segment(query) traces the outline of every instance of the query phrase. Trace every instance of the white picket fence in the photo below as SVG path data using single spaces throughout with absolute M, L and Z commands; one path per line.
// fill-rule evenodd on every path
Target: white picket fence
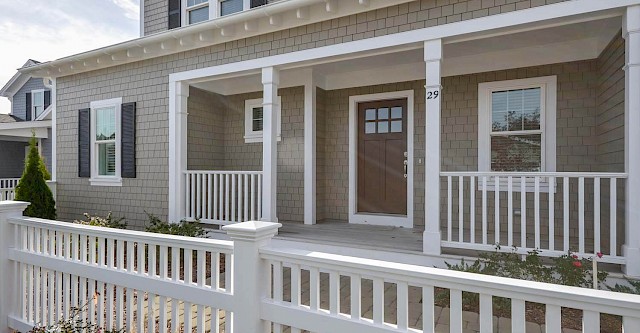
M 443 215 L 446 220 L 446 239 L 442 246 L 481 250 L 490 250 L 498 243 L 504 248 L 518 247 L 521 253 L 535 249 L 542 250 L 542 255 L 555 256 L 565 254 L 569 251 L 588 256 L 600 252 L 604 254 L 603 261 L 620 264 L 626 259 L 619 252 L 618 225 L 624 218 L 624 214 L 618 215 L 618 194 L 624 187 L 627 175 L 622 173 L 547 173 L 443 172 L 441 176 L 446 185 L 445 209 Z
M 9 200 L 13 200 L 15 197 L 15 189 L 20 179 L 21 178 L 0 178 L 0 201 Z
M 260 219 L 262 204 L 262 171 L 185 171 L 185 216 L 190 220 L 198 219 L 203 223 L 223 225 Z
M 88 305 L 80 314 L 81 319 L 109 328 L 125 328 L 129 332 L 284 332 L 433 332 L 436 325 L 449 325 L 450 332 L 463 333 L 463 293 L 479 294 L 479 332 L 494 332 L 493 297 L 510 298 L 511 315 L 509 332 L 525 332 L 527 325 L 525 311 L 527 303 L 533 302 L 545 305 L 547 332 L 561 332 L 563 307 L 582 310 L 583 332 L 600 332 L 600 313 L 621 316 L 625 332 L 640 331 L 640 296 L 538 283 L 324 253 L 274 247 L 270 242 L 280 225 L 276 223 L 258 222 L 237 223 L 223 228 L 233 241 L 198 239 L 101 228 L 24 217 L 20 214 L 27 204 L 5 201 L 0 206 L 0 332 L 14 329 L 26 332 L 36 323 L 46 324 L 68 316 L 74 306 Z M 436 316 L 439 292 L 449 290 L 448 316 Z M 408 318 L 422 318 L 419 325 Z

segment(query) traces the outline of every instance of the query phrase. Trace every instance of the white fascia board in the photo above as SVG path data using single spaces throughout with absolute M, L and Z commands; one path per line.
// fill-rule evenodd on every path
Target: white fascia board
M 31 138 L 34 134 L 37 139 L 48 139 L 48 128 L 42 127 L 35 127 L 33 128 L 25 128 L 3 129 L 5 128 L 0 129 L 0 136 L 12 137 L 19 138 Z
M 338 59 L 345 59 L 361 57 L 363 53 L 374 51 L 378 53 L 398 52 L 399 48 L 414 49 L 423 47 L 422 42 L 429 40 L 445 39 L 445 43 L 461 41 L 460 36 L 468 36 L 468 39 L 477 39 L 502 34 L 534 30 L 611 17 L 621 16 L 624 8 L 631 5 L 640 4 L 640 0 L 574 0 L 464 21 L 438 26 L 414 30 L 361 40 L 250 60 L 171 74 L 169 80 L 174 82 L 191 80 L 198 81 L 204 81 L 213 77 L 243 72 L 250 72 L 266 67 L 294 68 L 312 64 L 332 62 Z
M 51 120 L 43 120 L 41 121 L 29 121 L 10 123 L 6 123 L 0 124 L 0 131 L 7 130 L 27 129 L 50 128 L 52 124 Z

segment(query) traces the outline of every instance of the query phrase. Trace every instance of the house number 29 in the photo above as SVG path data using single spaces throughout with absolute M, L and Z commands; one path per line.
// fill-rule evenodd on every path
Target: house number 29
M 427 91 L 427 100 L 438 99 L 439 97 L 439 92 L 438 90 L 434 90 L 432 91 Z

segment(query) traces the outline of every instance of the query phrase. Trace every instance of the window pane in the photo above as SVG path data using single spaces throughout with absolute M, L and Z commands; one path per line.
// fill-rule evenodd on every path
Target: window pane
M 528 89 L 523 91 L 523 130 L 540 130 L 541 100 L 541 88 L 536 88 L 534 89 Z
M 190 7 L 195 6 L 202 3 L 205 3 L 209 0 L 188 0 L 187 3 L 187 7 Z
M 189 24 L 193 24 L 205 21 L 209 19 L 209 8 L 210 7 L 206 6 L 195 10 L 189 11 Z
M 388 133 L 389 131 L 389 123 L 385 121 L 383 122 L 378 122 L 378 133 Z
M 96 109 L 96 141 L 109 140 L 115 140 L 116 136 L 116 111 L 114 107 Z
M 541 145 L 542 141 L 541 134 L 536 135 L 506 136 L 491 136 L 491 171 L 506 171 L 535 172 L 542 171 Z
M 98 167 L 99 175 L 104 176 L 114 176 L 115 174 L 116 165 L 115 158 L 116 160 L 115 149 L 115 143 L 107 143 L 103 144 L 98 144 Z
M 398 133 L 402 132 L 402 120 L 395 120 L 391 122 L 391 132 L 394 133 Z
M 394 119 L 402 119 L 403 116 L 402 111 L 402 107 L 395 107 L 391 108 L 391 117 Z
M 389 119 L 389 108 L 381 108 L 379 109 L 378 110 L 378 119 Z
M 263 121 L 262 119 L 252 120 L 252 131 L 256 132 L 258 131 L 262 131 L 263 129 Z
M 234 13 L 239 12 L 243 10 L 243 0 L 224 0 L 226 1 L 221 1 L 220 6 L 221 12 L 221 16 L 228 15 Z
M 376 120 L 376 109 L 367 109 L 366 112 L 365 116 L 365 120 Z
M 255 131 L 262 131 L 263 129 L 263 109 L 262 107 L 252 108 L 252 130 Z
M 33 102 L 34 106 L 43 106 L 44 104 L 44 92 L 37 92 L 33 94 Z
M 365 125 L 365 133 L 367 134 L 371 134 L 376 133 L 376 123 L 374 122 L 367 122 Z
M 42 106 L 38 106 L 34 107 L 35 112 L 35 116 L 36 118 L 40 116 L 43 112 L 44 111 L 44 107 Z
M 495 92 L 492 93 L 492 130 L 496 132 L 499 131 L 511 131 L 536 130 L 540 129 L 541 95 L 541 88 L 533 88 L 529 89 L 524 89 Z

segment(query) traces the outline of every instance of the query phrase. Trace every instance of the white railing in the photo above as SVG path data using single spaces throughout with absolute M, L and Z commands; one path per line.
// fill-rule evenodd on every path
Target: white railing
M 0 178 L 0 201 L 7 200 L 13 200 L 15 196 L 15 189 L 20 179 L 21 178 Z
M 602 261 L 614 263 L 624 263 L 624 257 L 620 255 L 618 233 L 619 226 L 624 220 L 624 214 L 619 214 L 618 209 L 620 203 L 619 196 L 623 192 L 627 175 L 620 173 L 546 173 L 442 172 L 441 176 L 444 183 L 445 197 L 441 204 L 446 208 L 440 213 L 445 224 L 446 236 L 443 246 L 481 250 L 491 250 L 499 243 L 504 251 L 516 246 L 521 253 L 538 248 L 544 256 L 558 256 L 571 251 L 583 256 L 592 256 L 599 252 L 604 254 Z
M 262 206 L 262 171 L 187 171 L 184 173 L 185 179 L 185 192 L 184 196 L 186 211 L 185 217 L 190 220 L 198 219 L 202 222 L 223 225 L 260 219 Z
M 263 318 L 275 324 L 273 332 L 280 333 L 285 329 L 291 328 L 291 332 L 432 332 L 444 331 L 461 332 L 465 329 L 494 332 L 494 318 L 493 307 L 497 298 L 507 298 L 508 302 L 503 302 L 511 311 L 511 318 L 500 318 L 496 332 L 529 332 L 526 312 L 532 302 L 544 305 L 546 332 L 562 332 L 563 308 L 576 309 L 582 316 L 582 332 L 601 332 L 600 314 L 610 314 L 624 317 L 612 330 L 619 331 L 624 324 L 624 332 L 640 330 L 640 296 L 497 277 L 323 253 L 296 250 L 262 249 L 262 258 L 268 260 L 272 269 L 272 296 L 263 302 Z M 464 314 L 463 305 L 473 305 L 472 297 L 479 297 L 479 312 Z M 466 327 L 463 318 L 472 326 Z M 436 304 L 447 304 L 445 308 Z
M 600 332 L 600 314 L 608 314 L 622 317 L 606 327 L 633 333 L 640 328 L 640 296 L 546 284 L 324 253 L 273 247 L 270 243 L 280 224 L 264 222 L 247 222 L 222 227 L 233 241 L 221 241 L 120 230 L 21 217 L 26 204 L 7 201 L 0 204 L 0 331 L 29 331 L 34 324 L 45 325 L 61 319 L 70 319 L 74 307 L 82 309 L 74 319 L 97 325 L 105 329 L 124 329 L 128 332 L 211 332 L 216 333 L 277 332 L 289 329 L 294 332 L 433 332 L 435 327 L 449 326 L 451 332 L 463 332 L 463 319 L 475 316 L 462 315 L 466 297 L 475 295 L 479 300 L 473 325 L 483 332 L 493 332 L 495 298 L 507 298 L 511 319 L 499 318 L 500 331 L 525 332 L 528 325 L 525 310 L 533 303 L 544 306 L 546 332 L 560 332 L 564 308 L 576 309 L 570 315 L 583 318 L 582 332 Z M 504 329 L 505 319 L 509 327 Z

